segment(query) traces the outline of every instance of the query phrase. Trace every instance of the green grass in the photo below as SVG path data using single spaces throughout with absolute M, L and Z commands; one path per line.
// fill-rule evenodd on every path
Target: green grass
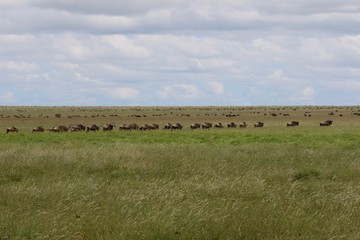
M 226 130 L 212 133 L 190 132 L 165 133 L 161 132 L 134 133 L 58 134 L 23 134 L 2 136 L 0 147 L 0 239 L 330 239 L 358 239 L 360 235 L 360 149 L 352 147 L 359 143 L 355 134 L 323 133 L 286 134 L 249 132 L 236 135 Z M 332 138 L 314 146 L 308 140 L 316 136 L 315 140 Z
M 186 129 L 180 131 L 124 132 L 120 131 L 89 133 L 31 133 L 31 126 L 36 125 L 38 119 L 30 119 L 18 134 L 0 133 L 0 239 L 246 239 L 360 239 L 360 131 L 354 119 L 350 118 L 337 125 L 327 128 L 320 128 L 310 122 L 295 128 L 287 128 L 274 120 L 261 129 L 217 129 L 193 131 Z M 54 118 L 46 124 L 55 125 Z

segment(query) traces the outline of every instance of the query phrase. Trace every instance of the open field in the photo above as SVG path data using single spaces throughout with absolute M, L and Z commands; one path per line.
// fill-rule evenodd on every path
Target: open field
M 133 107 L 0 107 L 0 239 L 360 239 L 360 115 L 360 107 Z M 100 132 L 32 133 L 32 128 L 40 125 L 47 128 L 62 124 L 103 125 L 114 122 L 116 126 L 134 122 L 139 124 L 154 123 L 160 124 L 160 129 L 151 131 L 121 131 L 117 128 L 110 132 Z M 203 123 L 207 121 L 214 123 L 247 122 L 249 126 L 245 129 L 190 129 L 189 124 L 196 122 Z M 173 131 L 161 129 L 166 122 L 179 122 L 185 127 L 181 130 Z M 331 127 L 319 127 L 319 123 L 329 119 L 334 121 Z M 300 127 L 286 127 L 286 123 L 293 120 L 300 121 Z M 6 134 L 5 129 L 11 126 L 19 127 L 19 132 Z M 259 120 L 265 122 L 264 128 L 255 128 L 251 125 Z

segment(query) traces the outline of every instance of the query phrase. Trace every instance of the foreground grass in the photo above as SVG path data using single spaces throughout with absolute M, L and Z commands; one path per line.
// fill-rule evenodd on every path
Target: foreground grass
M 319 130 L 303 129 L 290 132 L 267 130 L 195 132 L 187 131 L 173 133 L 169 132 L 125 133 L 120 132 L 89 134 L 32 134 L 2 135 L 0 141 L 0 239 L 332 239 L 360 239 L 360 165 L 359 132 L 352 130 Z

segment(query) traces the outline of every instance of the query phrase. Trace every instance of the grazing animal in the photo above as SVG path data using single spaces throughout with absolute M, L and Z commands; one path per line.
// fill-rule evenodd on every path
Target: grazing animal
M 133 124 L 124 124 L 118 128 L 120 129 L 118 130 L 127 130 L 127 131 L 139 129 L 139 125 L 135 123 L 131 123 Z
M 154 124 L 150 125 L 149 124 L 145 124 L 138 127 L 140 128 L 137 129 L 141 130 L 145 130 L 143 131 L 147 130 L 151 130 L 156 129 L 156 125 L 157 127 L 156 123 L 154 127 Z
M 14 127 L 10 127 L 6 129 L 6 133 L 13 132 L 18 133 L 19 129 L 18 131 L 18 128 L 17 128 L 13 126 Z
M 168 130 L 171 129 L 172 129 L 172 124 L 171 123 L 167 123 L 164 125 L 164 129 Z
M 142 131 L 148 130 L 148 125 L 146 124 L 142 125 L 140 125 L 139 128 L 139 130 L 144 130 Z
M 264 123 L 262 122 L 258 122 L 254 124 L 255 129 L 256 128 L 259 128 L 264 126 Z
M 39 126 L 34 128 L 33 128 L 32 132 L 44 132 L 45 129 L 43 127 Z
M 68 127 L 64 126 L 65 125 L 62 125 L 58 126 L 60 132 L 67 132 L 68 131 Z
M 205 123 L 201 125 L 202 129 L 208 129 L 212 127 L 212 123 L 208 122 L 205 122 Z
M 137 129 L 142 130 L 154 130 L 159 129 L 159 125 L 154 123 L 155 124 L 145 124 L 140 126 L 139 125 Z
M 247 127 L 247 123 L 245 122 L 241 123 L 239 125 L 240 128 L 246 128 Z
M 114 128 L 115 126 L 116 128 L 115 124 L 105 124 L 107 125 L 103 126 L 103 131 L 112 131 Z
M 292 121 L 287 123 L 287 127 L 290 127 L 299 126 L 299 122 L 297 121 Z
M 331 126 L 333 122 L 332 120 L 327 120 L 325 121 L 320 123 L 320 126 Z
M 58 127 L 54 127 L 47 129 L 49 132 L 60 132 L 60 128 Z
M 175 123 L 177 124 L 172 124 L 171 129 L 172 130 L 180 130 L 184 127 L 179 123 Z
M 220 121 L 218 124 L 217 122 L 214 126 L 214 128 L 223 128 L 224 127 Z
M 86 128 L 86 132 L 93 131 L 99 131 L 100 127 L 95 124 L 92 125 L 87 127 Z
M 83 125 L 81 124 L 77 124 L 75 125 L 71 125 L 70 124 L 69 129 L 71 132 L 78 131 L 85 131 L 86 129 L 87 128 Z
M 231 128 L 236 128 L 237 126 L 237 124 L 233 122 L 230 123 L 226 125 L 228 126 L 226 127 Z
M 129 125 L 130 124 L 121 124 L 123 125 L 119 126 L 119 130 L 131 130 L 131 129 Z
M 150 125 L 148 125 L 148 126 L 150 130 L 158 130 L 159 129 L 159 125 L 154 123 Z
M 192 130 L 197 129 L 201 127 L 201 124 L 197 123 L 192 123 L 194 124 L 190 124 L 190 127 Z

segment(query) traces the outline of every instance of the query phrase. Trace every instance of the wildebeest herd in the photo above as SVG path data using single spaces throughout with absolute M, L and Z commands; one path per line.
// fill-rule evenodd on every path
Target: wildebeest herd
M 46 129 L 42 126 L 38 126 L 32 129 L 32 132 L 43 132 L 47 131 L 60 133 L 61 132 L 80 132 L 78 131 L 93 132 L 99 131 L 102 129 L 103 132 L 115 130 L 117 126 L 113 123 L 100 126 L 93 124 L 89 126 L 85 126 L 82 124 L 72 124 L 68 126 L 62 125 L 52 127 Z M 248 124 L 245 122 L 241 122 L 239 125 L 234 122 L 229 123 L 226 125 L 224 125 L 220 122 L 214 124 L 210 122 L 206 122 L 202 124 L 200 123 L 191 123 L 189 127 L 192 130 L 199 129 L 222 128 L 226 126 L 229 128 L 247 128 Z M 125 131 L 138 130 L 142 131 L 153 130 L 160 130 L 160 125 L 155 123 L 151 124 L 146 124 L 140 125 L 136 123 L 132 123 L 130 124 L 124 124 L 120 125 L 118 129 Z M 183 124 L 177 123 L 166 123 L 162 129 L 165 130 L 180 130 L 184 128 Z M 291 121 L 286 123 L 286 127 L 295 127 L 300 125 L 300 121 Z M 6 133 L 18 133 L 19 129 L 15 126 L 6 128 Z M 334 122 L 331 120 L 327 120 L 319 123 L 319 127 L 327 126 L 331 126 Z M 264 127 L 265 123 L 260 121 L 253 124 L 253 128 L 260 128 Z
M 346 126 L 354 125 L 358 125 L 358 116 L 360 116 L 360 106 L 246 106 L 239 106 L 219 107 L 215 106 L 203 107 L 188 107 L 184 106 L 174 107 L 143 107 L 139 106 L 131 107 L 104 107 L 100 106 L 96 107 L 39 107 L 35 106 L 31 107 L 22 107 L 0 106 L 0 127 L 4 127 L 7 133 L 14 133 L 21 132 L 25 129 L 32 129 L 32 132 L 93 132 L 102 131 L 106 132 L 115 130 L 128 131 L 137 130 L 141 131 L 162 130 L 175 131 L 185 129 L 193 130 L 202 129 L 206 130 L 213 129 L 259 128 L 275 126 L 297 127 L 300 126 L 316 126 L 327 127 L 332 126 L 334 120 L 340 126 L 342 122 L 346 122 Z M 291 119 L 285 120 L 282 124 L 279 119 Z M 8 124 L 13 127 L 6 128 Z M 127 122 L 134 122 L 132 123 L 123 124 Z

